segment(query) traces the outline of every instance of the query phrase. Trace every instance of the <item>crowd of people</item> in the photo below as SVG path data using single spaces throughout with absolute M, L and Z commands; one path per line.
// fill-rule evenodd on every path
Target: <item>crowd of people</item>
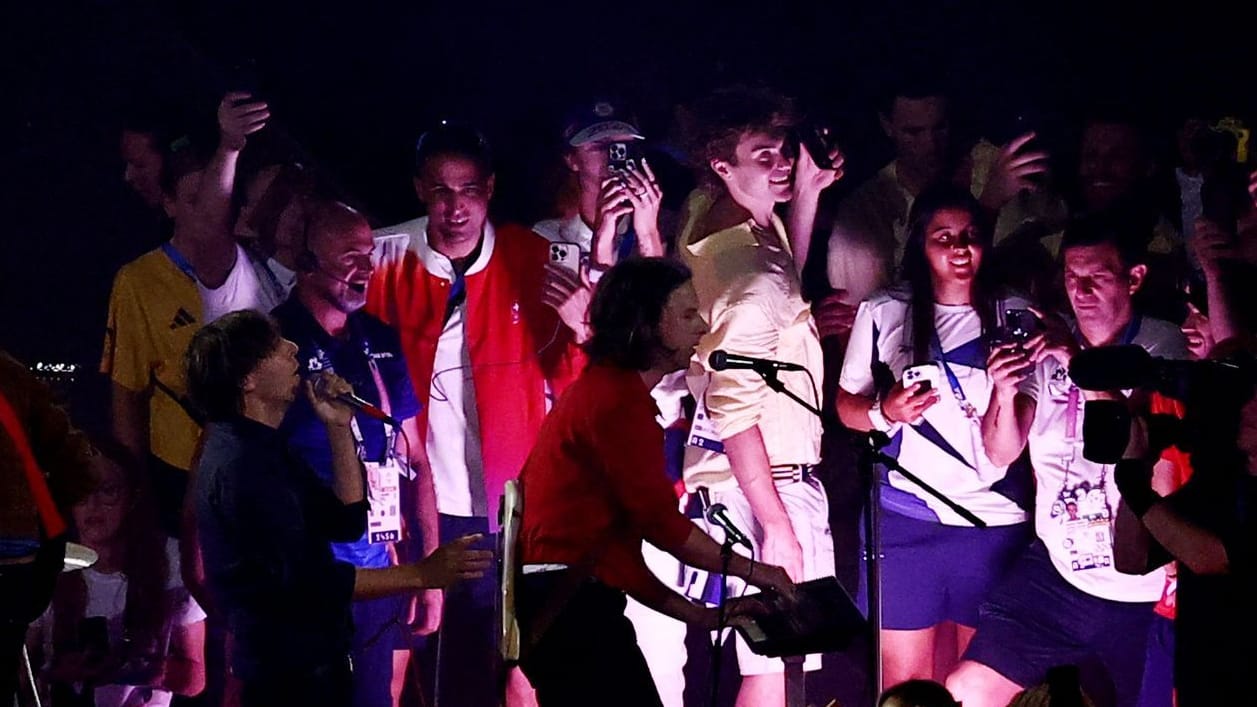
M 1182 122 L 1171 198 L 1158 185 L 1152 135 L 1131 113 L 1099 108 L 1083 117 L 1073 178 L 1050 173 L 1051 155 L 1034 133 L 965 145 L 952 131 L 950 98 L 941 86 L 919 79 L 894 85 L 876 111 L 895 158 L 839 200 L 828 196 L 845 172 L 841 145 L 765 87 L 725 87 L 686 107 L 685 144 L 658 150 L 623 104 L 599 99 L 577 107 L 556 131 L 570 178 L 552 217 L 529 227 L 490 219 L 495 163 L 489 143 L 473 126 L 442 122 L 417 138 L 412 182 L 425 215 L 396 225 L 373 224 L 316 169 L 253 147 L 276 119 L 259 97 L 236 91 L 222 97 L 213 146 L 143 124 L 121 133 L 126 183 L 169 219 L 170 239 L 121 268 L 114 279 L 100 369 L 111 385 L 107 435 L 85 441 L 49 410 L 23 434 L 4 424 L 6 526 L 0 536 L 0 592 L 8 598 L 20 580 L 47 591 L 41 606 L 5 610 L 5 689 L 25 644 L 37 694 L 52 704 L 147 705 L 199 696 L 202 704 L 463 705 L 685 704 L 688 631 L 722 632 L 766 610 L 756 591 L 794 601 L 797 584 L 878 558 L 848 589 L 873 617 L 883 704 L 1006 706 L 1071 677 L 1097 705 L 1188 707 L 1241 694 L 1253 647 L 1221 648 L 1218 637 L 1254 630 L 1257 367 L 1251 284 L 1257 269 L 1257 180 L 1246 180 L 1245 132 L 1205 115 Z M 1201 363 L 1172 370 L 1198 387 L 1184 397 L 1130 388 L 1094 392 L 1075 385 L 1071 364 L 1082 351 L 1135 345 L 1158 359 Z M 877 511 L 858 559 L 844 557 L 826 488 L 857 477 Z M 737 632 L 738 705 L 785 705 L 784 661 L 761 655 Z M 1131 442 L 1117 460 L 1091 454 L 1092 401 L 1116 402 L 1131 413 Z M 516 479 L 524 502 L 515 566 L 499 568 L 503 488 Z M 505 664 L 498 647 L 502 574 L 511 574 L 523 653 Z M 1209 359 L 1226 368 L 1234 410 L 1224 425 L 1190 407 L 1211 400 Z M 682 152 L 693 174 L 681 209 L 667 209 L 661 159 Z M 96 552 L 91 568 L 55 575 L 66 539 Z M 871 438 L 903 469 L 848 464 Z M 1173 417 L 1211 429 L 1162 440 L 1154 422 Z M 807 263 L 822 263 L 826 288 L 806 284 Z M 0 385 L 9 408 L 34 395 Z M 724 557 L 730 523 L 747 537 Z M 804 671 L 821 669 L 822 655 L 807 655 Z

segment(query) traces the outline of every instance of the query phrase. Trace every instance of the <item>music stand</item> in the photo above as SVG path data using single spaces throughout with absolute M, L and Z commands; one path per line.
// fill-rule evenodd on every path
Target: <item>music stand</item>
M 853 638 L 866 632 L 869 625 L 856 605 L 835 577 L 831 576 L 796 584 L 798 602 L 789 603 L 774 593 L 768 592 L 752 596 L 761 597 L 767 614 L 741 617 L 735 627 L 752 651 L 760 655 L 784 659 L 786 663 L 786 704 L 790 707 L 805 705 L 803 658 L 807 654 L 833 652 L 845 649 Z

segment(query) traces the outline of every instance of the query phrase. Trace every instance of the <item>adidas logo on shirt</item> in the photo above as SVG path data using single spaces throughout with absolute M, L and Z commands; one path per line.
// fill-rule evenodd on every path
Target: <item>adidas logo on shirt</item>
M 183 308 L 181 306 L 176 313 L 169 327 L 172 330 L 191 324 L 195 323 L 195 318 Z

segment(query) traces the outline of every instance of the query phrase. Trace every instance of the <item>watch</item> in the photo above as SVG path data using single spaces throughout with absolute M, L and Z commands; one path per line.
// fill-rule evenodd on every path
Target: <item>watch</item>
M 882 410 L 881 400 L 875 402 L 867 409 L 867 414 L 873 429 L 885 433 L 889 433 L 893 426 L 891 422 L 885 417 Z

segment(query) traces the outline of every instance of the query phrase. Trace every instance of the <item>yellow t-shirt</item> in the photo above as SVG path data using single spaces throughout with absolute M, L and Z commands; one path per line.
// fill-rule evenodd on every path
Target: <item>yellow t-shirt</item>
M 123 266 L 115 277 L 111 294 L 106 335 L 100 370 L 121 387 L 149 396 L 149 444 L 151 452 L 163 461 L 182 469 L 189 469 L 201 427 L 189 416 L 175 396 L 186 398 L 184 354 L 193 336 L 202 324 L 202 305 L 195 281 L 158 248 Z

